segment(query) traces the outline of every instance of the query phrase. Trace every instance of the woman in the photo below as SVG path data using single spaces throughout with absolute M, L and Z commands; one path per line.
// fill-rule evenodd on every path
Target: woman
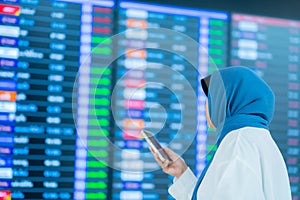
M 269 124 L 273 116 L 274 108 L 274 97 L 273 93 L 266 83 L 253 72 L 245 67 L 231 67 L 214 72 L 211 76 L 201 80 L 202 87 L 208 98 L 206 106 L 206 114 L 209 127 L 216 128 L 218 135 L 218 139 L 216 144 L 217 150 L 204 170 L 198 180 L 182 159 L 174 152 L 168 148 L 164 148 L 173 161 L 172 162 L 166 161 L 163 164 L 152 150 L 156 160 L 160 165 L 165 173 L 175 176 L 174 183 L 170 187 L 168 191 L 177 200 L 246 200 L 291 200 L 291 195 L 288 176 L 285 164 L 281 154 L 278 148 L 272 138 L 269 131 Z

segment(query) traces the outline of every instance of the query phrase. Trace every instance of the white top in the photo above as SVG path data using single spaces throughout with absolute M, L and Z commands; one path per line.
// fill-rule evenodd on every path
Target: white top
M 222 141 L 206 174 L 197 192 L 197 200 L 291 200 L 291 194 L 287 170 L 282 156 L 278 148 L 272 138 L 270 134 L 266 129 L 250 127 L 245 127 L 230 132 Z M 176 200 L 190 200 L 197 181 L 197 179 L 189 167 L 170 187 L 168 191 Z

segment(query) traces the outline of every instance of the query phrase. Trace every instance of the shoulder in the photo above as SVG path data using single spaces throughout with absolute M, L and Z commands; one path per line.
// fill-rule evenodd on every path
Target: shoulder
M 230 132 L 226 135 L 222 142 L 223 143 L 233 141 L 240 139 L 242 139 L 253 140 L 254 138 L 258 139 L 262 139 L 269 136 L 270 134 L 269 130 L 263 128 L 249 127 L 242 127 L 244 128 L 237 129 Z
M 267 141 L 273 141 L 268 130 L 262 128 L 250 127 L 245 127 L 235 130 L 234 130 L 227 134 L 221 143 L 216 153 L 215 158 L 220 162 L 226 162 L 238 157 L 242 159 L 248 158 L 250 160 L 253 155 L 261 153 L 259 149 L 265 145 Z M 263 147 L 266 148 L 266 146 Z
M 244 142 L 248 143 L 257 144 L 257 145 L 262 141 L 266 140 L 271 139 L 271 138 L 269 130 L 261 128 L 251 127 L 245 127 L 235 130 L 232 131 L 227 134 L 221 143 L 219 148 L 221 148 L 229 144 L 233 145 L 236 147 L 240 145 L 240 144 Z

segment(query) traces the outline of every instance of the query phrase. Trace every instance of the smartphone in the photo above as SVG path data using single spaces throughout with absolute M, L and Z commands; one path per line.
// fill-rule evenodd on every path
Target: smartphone
M 149 131 L 145 130 L 140 131 L 147 142 L 154 151 L 158 155 L 159 159 L 163 162 L 167 160 L 172 161 L 172 160 L 168 155 L 163 149 L 162 147 L 156 138 L 155 138 L 153 133 Z

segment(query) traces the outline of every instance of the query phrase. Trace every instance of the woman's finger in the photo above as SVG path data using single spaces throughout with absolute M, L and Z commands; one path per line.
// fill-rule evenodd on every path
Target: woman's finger
M 157 154 L 158 153 L 154 153 L 154 157 L 158 164 L 161 166 L 163 165 L 163 162 L 162 162 Z
M 155 160 L 157 161 L 159 165 L 162 165 L 162 163 L 156 152 L 153 150 L 154 149 L 149 146 L 149 149 L 154 156 Z
M 152 154 L 156 154 L 155 153 L 151 146 L 149 146 L 149 150 L 150 150 Z
M 162 163 L 162 168 L 164 169 L 168 167 L 170 163 L 169 164 L 169 160 L 164 160 L 166 161 Z
M 160 166 L 161 168 L 165 170 L 170 164 L 170 162 L 171 161 L 167 160 L 163 162 L 161 160 L 156 152 L 154 152 L 154 151 L 150 146 L 149 148 L 150 150 L 154 156 L 154 157 L 156 161 Z

